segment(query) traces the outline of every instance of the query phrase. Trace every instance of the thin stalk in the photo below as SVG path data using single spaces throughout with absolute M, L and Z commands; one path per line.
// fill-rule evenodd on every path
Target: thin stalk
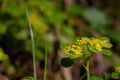
M 82 61 L 80 59 L 80 63 L 86 70 L 86 67 Z
M 44 80 L 46 80 L 47 74 L 47 42 L 45 45 L 45 61 L 44 74 Z
M 28 22 L 30 33 L 32 45 L 32 52 L 33 60 L 33 64 L 34 76 L 34 80 L 38 80 L 37 79 L 36 67 L 36 63 L 35 52 L 35 44 L 33 32 L 30 21 L 28 13 L 27 7 L 25 7 L 26 11 L 26 14 Z
M 86 71 L 86 73 L 80 77 L 82 78 L 78 79 L 81 80 L 87 75 L 87 80 L 90 80 L 90 76 L 89 65 L 89 57 L 86 63 L 86 66 L 79 58 L 80 63 L 84 68 Z
M 83 79 L 86 75 L 86 73 L 82 75 L 79 80 L 83 80 Z
M 89 64 L 89 59 L 86 64 L 86 68 L 87 76 L 87 80 L 90 80 L 90 75 Z

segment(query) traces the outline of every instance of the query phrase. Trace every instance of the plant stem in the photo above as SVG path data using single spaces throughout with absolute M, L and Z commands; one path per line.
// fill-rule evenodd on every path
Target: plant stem
M 44 80 L 48 80 L 46 79 L 47 75 L 47 43 L 45 43 L 45 61 L 44 74 Z
M 87 58 L 87 61 L 85 66 L 81 60 L 80 63 L 85 69 L 86 70 L 86 74 L 85 74 L 79 79 L 81 80 L 82 80 L 82 79 L 87 73 L 87 80 L 90 80 L 90 73 L 89 64 L 90 66 L 89 58 Z
M 82 75 L 79 80 L 83 80 L 83 79 L 86 75 L 86 73 Z
M 86 68 L 87 76 L 87 80 L 90 80 L 90 75 L 89 64 L 89 59 L 86 64 Z
M 36 63 L 35 52 L 35 45 L 33 32 L 30 21 L 28 13 L 27 7 L 25 7 L 26 11 L 26 14 L 28 22 L 30 33 L 32 45 L 32 52 L 33 60 L 33 64 L 34 76 L 34 80 L 38 80 L 37 79 L 36 67 Z

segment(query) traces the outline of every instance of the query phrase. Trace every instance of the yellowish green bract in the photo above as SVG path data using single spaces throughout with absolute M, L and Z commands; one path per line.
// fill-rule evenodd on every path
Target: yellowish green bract
M 109 56 L 113 54 L 108 50 L 105 49 L 110 48 L 112 47 L 112 43 L 111 45 L 109 38 L 105 37 L 98 38 L 94 38 L 82 37 L 79 38 L 78 38 L 71 44 L 66 44 L 68 43 L 62 44 L 61 43 L 61 47 L 64 53 L 66 54 L 71 58 L 86 57 L 91 56 L 93 52 L 94 53 L 99 52 L 105 54 L 103 55 L 108 55 Z

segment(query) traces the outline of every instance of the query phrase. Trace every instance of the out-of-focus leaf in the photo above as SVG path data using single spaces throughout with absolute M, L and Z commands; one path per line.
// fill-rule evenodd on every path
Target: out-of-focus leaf
M 116 62 L 115 67 L 119 67 L 120 66 L 120 62 Z
M 89 8 L 91 9 L 87 9 L 83 11 L 83 16 L 86 20 L 87 21 L 90 23 L 93 28 L 97 29 L 98 28 L 105 27 L 109 22 L 109 21 L 106 15 L 102 12 L 96 9 Z M 98 27 L 99 25 L 100 27 Z M 100 25 L 101 25 L 102 26 L 100 26 Z
M 7 30 L 7 26 L 0 23 L 0 34 L 5 34 L 6 30 Z
M 49 33 L 43 36 L 43 37 L 46 42 L 47 42 L 48 52 L 52 50 L 53 50 L 54 43 L 56 39 L 54 34 L 53 33 Z
M 58 9 L 58 5 L 57 5 L 54 3 L 46 1 L 47 2 L 41 2 L 41 5 L 39 6 L 40 10 L 45 14 L 46 18 L 47 16 L 46 21 L 47 21 L 51 23 L 56 23 L 54 24 L 59 23 L 60 23 L 64 21 L 67 17 L 67 15 L 60 11 L 62 10 Z
M 16 38 L 19 39 L 25 39 L 23 40 L 27 39 L 28 35 L 28 32 L 26 30 L 22 30 L 16 34 L 15 35 Z
M 1 48 L 0 49 L 0 61 L 4 61 L 8 60 L 8 55 L 5 54 Z
M 35 47 L 36 47 L 35 51 L 35 55 L 38 60 L 43 60 L 44 58 L 44 54 L 41 50 L 41 45 L 39 44 L 42 44 L 37 41 L 35 41 Z M 25 49 L 29 51 L 33 50 L 32 49 L 31 45 L 32 47 L 31 40 L 27 40 L 27 42 L 25 44 Z M 43 44 L 44 44 L 44 43 L 43 42 Z M 44 48 L 44 47 L 43 46 L 43 48 Z
M 75 37 L 75 32 L 72 27 L 63 26 L 62 28 L 62 32 L 66 33 L 65 34 L 70 36 L 71 37 Z
M 59 23 L 60 23 L 64 21 L 67 17 L 66 14 L 62 13 L 59 11 L 54 11 L 51 16 L 48 17 L 48 18 L 51 23 L 56 23 L 54 24 Z
M 60 45 L 61 50 L 62 49 L 63 49 L 71 44 L 63 43 Z
M 113 72 L 111 76 L 111 77 L 115 79 L 119 79 L 120 78 L 120 74 L 115 72 Z
M 70 43 L 72 40 L 72 38 L 68 36 L 66 36 L 60 35 L 59 37 L 59 41 L 62 43 Z
M 16 17 L 20 17 L 21 13 L 22 14 L 17 4 L 17 3 L 14 2 L 9 5 L 9 3 L 8 3 L 6 12 L 10 14 L 11 16 Z
M 101 78 L 96 76 L 91 76 L 91 80 L 101 80 Z
M 27 40 L 25 43 L 25 49 L 29 51 L 31 51 L 32 50 L 31 45 L 32 47 L 31 40 Z
M 48 42 L 54 42 L 55 41 L 55 37 L 53 33 L 49 33 L 45 35 L 44 34 L 44 39 Z
M 73 15 L 81 16 L 82 14 L 83 8 L 79 5 L 72 5 L 68 8 L 68 12 Z
M 37 59 L 40 60 L 44 60 L 44 56 L 45 56 L 40 50 L 36 49 L 35 51 L 36 53 L 35 54 Z
M 34 30 L 39 33 L 41 34 L 45 34 L 49 28 L 48 26 L 44 21 L 40 20 L 38 15 L 34 13 L 33 12 L 30 16 L 30 21 L 32 25 Z
M 56 8 L 54 3 L 49 1 L 41 1 L 39 5 L 40 10 L 42 11 L 48 16 L 50 16 L 52 11 Z M 45 13 L 45 12 L 46 12 L 47 13 Z
M 104 42 L 108 42 L 109 44 L 110 40 L 110 39 L 106 37 L 101 37 L 100 39 L 104 41 Z
M 117 36 L 120 36 L 120 33 L 119 35 L 116 31 L 115 33 L 115 30 L 107 29 L 106 31 L 106 35 L 107 35 L 112 39 L 113 39 L 119 43 L 120 43 L 120 37 Z

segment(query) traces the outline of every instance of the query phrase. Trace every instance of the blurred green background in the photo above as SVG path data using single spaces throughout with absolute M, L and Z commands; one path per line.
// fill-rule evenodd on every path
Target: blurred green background
M 32 57 L 31 44 L 30 34 L 29 32 L 28 23 L 25 10 L 25 6 L 27 6 L 31 24 L 33 28 L 34 35 L 35 41 L 35 47 L 37 62 L 36 61 L 37 66 L 37 70 L 38 80 L 42 80 L 43 76 L 44 66 L 45 44 L 46 42 L 48 46 L 48 63 L 47 80 L 67 80 L 65 74 L 63 74 L 64 69 L 60 67 L 60 63 L 59 61 L 61 57 L 61 54 L 59 46 L 61 43 L 70 42 L 76 37 L 84 37 L 82 36 L 91 37 L 98 37 L 105 36 L 109 38 L 110 38 L 111 42 L 113 45 L 112 49 L 113 55 L 111 58 L 107 59 L 108 61 L 107 68 L 112 67 L 114 62 L 120 61 L 120 9 L 120 0 L 0 0 L 0 45 L 1 49 L 0 53 L 5 55 L 2 57 L 0 57 L 0 80 L 2 80 L 2 78 L 6 78 L 6 77 L 11 80 L 18 80 L 23 77 L 33 75 Z M 71 69 L 72 79 L 68 79 L 71 80 L 78 80 L 81 74 L 79 70 L 80 65 L 76 65 L 77 67 L 74 66 L 74 70 Z M 65 71 L 69 71 L 67 70 L 65 69 Z M 76 69 L 77 72 L 75 72 Z

